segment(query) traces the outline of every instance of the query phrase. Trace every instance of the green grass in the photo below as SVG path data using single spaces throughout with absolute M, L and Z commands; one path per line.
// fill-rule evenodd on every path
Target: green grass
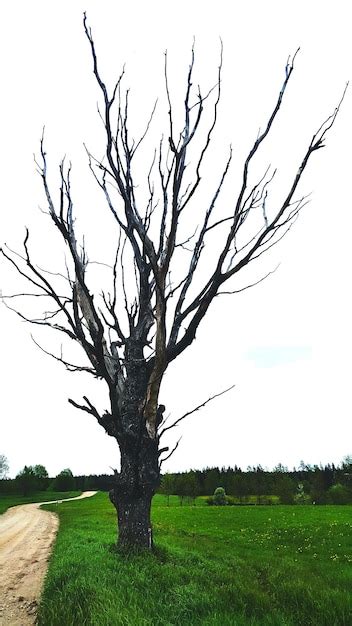
M 177 495 L 166 496 L 158 493 L 153 500 L 155 506 L 180 506 L 180 499 Z M 255 495 L 242 496 L 242 501 L 237 497 L 231 496 L 231 500 L 237 505 L 258 505 L 258 497 Z M 189 498 L 185 497 L 182 506 L 187 506 L 191 504 L 193 506 L 209 506 L 207 502 L 210 496 L 199 496 L 193 501 Z M 278 496 L 272 495 L 266 495 L 261 497 L 263 504 L 279 504 L 280 500 Z
M 277 506 L 245 507 L 165 506 L 165 496 L 156 496 L 153 508 L 153 519 L 157 549 L 156 554 L 141 554 L 126 558 L 116 553 L 112 547 L 116 537 L 115 512 L 104 493 L 88 499 L 59 505 L 60 529 L 47 576 L 39 614 L 39 626 L 272 626 L 346 626 L 352 623 L 351 595 L 352 581 L 351 531 L 352 527 L 352 506 Z
M 0 494 L 0 514 L 4 513 L 10 507 L 22 504 L 26 504 L 36 502 L 41 502 L 55 500 L 59 500 L 78 496 L 82 492 L 78 491 L 62 492 L 46 491 L 41 492 L 37 492 L 28 496 L 10 495 L 6 495 Z

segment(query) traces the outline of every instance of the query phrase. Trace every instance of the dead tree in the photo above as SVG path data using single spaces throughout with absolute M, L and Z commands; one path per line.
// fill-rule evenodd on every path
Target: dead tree
M 116 223 L 116 253 L 113 261 L 110 291 L 95 293 L 87 278 L 89 263 L 87 252 L 82 242 L 77 241 L 71 189 L 71 168 L 62 161 L 59 169 L 61 185 L 58 199 L 54 198 L 47 177 L 47 160 L 42 137 L 38 166 L 45 194 L 49 214 L 65 243 L 68 258 L 65 273 L 66 293 L 62 293 L 51 273 L 40 269 L 32 259 L 27 229 L 22 255 L 5 246 L 1 250 L 3 257 L 31 286 L 30 293 L 8 294 L 11 298 L 40 295 L 54 303 L 54 310 L 36 318 L 27 316 L 17 307 L 12 307 L 21 318 L 29 322 L 54 329 L 82 347 L 88 363 L 76 366 L 61 355 L 52 355 L 70 370 L 87 372 L 104 381 L 108 388 L 110 407 L 104 412 L 99 411 L 86 396 L 82 403 L 69 399 L 73 406 L 94 416 L 110 437 L 116 438 L 121 454 L 121 470 L 115 471 L 114 486 L 109 496 L 117 511 L 120 546 L 142 546 L 151 548 L 153 544 L 150 516 L 151 499 L 160 481 L 160 465 L 173 452 L 160 445 L 161 437 L 182 419 L 163 427 L 164 406 L 159 403 L 160 388 L 166 368 L 194 342 L 197 330 L 215 298 L 222 293 L 236 293 L 231 279 L 276 244 L 289 230 L 306 201 L 306 197 L 297 198 L 297 188 L 311 156 L 324 145 L 326 135 L 336 119 L 342 100 L 313 136 L 279 206 L 269 207 L 270 188 L 275 172 L 266 171 L 255 183 L 251 182 L 250 173 L 253 160 L 269 133 L 277 116 L 294 68 L 295 57 L 288 60 L 281 89 L 274 107 L 263 130 L 257 136 L 244 162 L 239 190 L 227 213 L 217 213 L 224 184 L 231 173 L 232 150 L 225 158 L 222 172 L 206 206 L 197 204 L 198 192 L 202 185 L 202 167 L 209 154 L 217 121 L 221 90 L 222 50 L 215 87 L 204 93 L 193 86 L 194 54 L 193 48 L 182 97 L 183 123 L 177 130 L 165 56 L 165 81 L 168 123 L 165 135 L 158 140 L 150 163 L 144 173 L 146 196 L 139 197 L 134 160 L 153 122 L 155 106 L 140 140 L 132 140 L 129 129 L 129 93 L 124 88 L 124 70 L 111 92 L 104 81 L 99 68 L 92 34 L 84 15 L 84 27 L 92 55 L 94 75 L 101 92 L 103 106 L 101 112 L 106 135 L 105 159 L 98 160 L 87 150 L 90 168 Z M 206 243 L 211 242 L 214 232 L 220 233 L 221 246 L 211 269 L 199 269 Z M 184 235 L 196 210 L 198 228 Z M 132 281 L 126 274 L 127 255 L 133 259 Z M 178 253 L 186 255 L 182 265 L 176 263 Z M 192 164 L 187 162 L 192 147 Z M 135 290 L 131 297 L 131 282 Z

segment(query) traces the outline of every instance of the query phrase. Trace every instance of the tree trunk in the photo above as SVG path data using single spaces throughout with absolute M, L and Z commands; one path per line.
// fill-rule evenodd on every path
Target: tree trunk
M 158 439 L 150 439 L 146 431 L 139 440 L 133 444 L 130 440 L 120 442 L 121 460 L 121 472 L 115 474 L 115 487 L 109 492 L 110 499 L 117 511 L 118 531 L 117 545 L 124 550 L 132 550 L 136 548 L 144 548 L 149 550 L 153 549 L 153 537 L 151 520 L 150 516 L 152 499 L 156 489 L 160 483 L 160 475 L 158 449 Z
M 117 511 L 118 525 L 118 539 L 117 544 L 119 548 L 126 549 L 145 548 L 149 550 L 153 549 L 153 538 L 151 521 L 150 517 L 151 505 L 153 494 L 149 493 L 142 493 L 139 495 L 133 494 L 129 496 L 118 497 L 117 503 L 113 500 L 115 506 Z

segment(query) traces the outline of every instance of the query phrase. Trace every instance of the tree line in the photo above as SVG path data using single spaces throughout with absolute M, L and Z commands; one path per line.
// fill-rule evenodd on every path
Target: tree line
M 37 492 L 47 491 L 60 492 L 93 490 L 108 490 L 112 488 L 113 480 L 113 475 L 84 475 L 74 476 L 70 468 L 66 468 L 60 471 L 54 478 L 50 478 L 46 469 L 43 465 L 26 465 L 17 475 L 14 479 L 1 478 L 0 472 L 0 494 L 29 496 Z
M 163 475 L 160 490 L 168 499 L 170 495 L 178 495 L 181 504 L 186 500 L 194 500 L 198 496 L 208 496 L 208 504 L 214 503 L 211 497 L 220 486 L 226 491 L 228 504 L 269 504 L 273 503 L 290 504 L 298 503 L 307 504 L 345 504 L 352 503 L 352 457 L 346 457 L 340 465 L 330 464 L 322 466 L 305 464 L 302 460 L 299 466 L 291 471 L 280 463 L 271 472 L 260 465 L 249 467 L 244 471 L 239 467 L 209 467 L 202 470 L 193 470 L 186 472 Z
M 232 467 L 210 467 L 200 470 L 192 470 L 180 473 L 164 473 L 158 493 L 165 494 L 167 502 L 172 494 L 178 496 L 182 505 L 186 501 L 194 501 L 197 496 L 211 497 L 219 487 L 225 489 L 228 504 L 267 504 L 274 503 L 289 504 L 298 503 L 307 504 L 311 503 L 322 504 L 345 504 L 352 503 L 352 456 L 348 456 L 340 464 L 312 465 L 306 464 L 302 461 L 299 466 L 291 471 L 281 463 L 270 471 L 260 465 L 249 467 L 244 471 L 236 465 Z M 55 491 L 76 491 L 93 490 L 108 491 L 113 487 L 114 475 L 107 474 L 74 476 L 69 468 L 64 469 L 51 479 L 44 465 L 24 466 L 14 479 L 0 478 L 0 494 L 14 494 L 29 495 L 38 491 L 50 490 Z M 209 504 L 213 503 L 210 497 Z

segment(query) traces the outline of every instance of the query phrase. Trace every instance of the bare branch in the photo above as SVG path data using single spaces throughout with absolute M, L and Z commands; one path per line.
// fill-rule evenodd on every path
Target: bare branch
M 142 143 L 149 131 L 156 109 L 158 100 L 156 100 L 153 107 L 150 117 L 148 121 L 144 132 L 134 147 L 131 153 L 131 159 Z
M 104 429 L 108 435 L 113 436 L 115 439 L 118 435 L 118 429 L 116 424 L 111 414 L 106 412 L 101 416 L 96 408 L 89 400 L 85 395 L 83 399 L 86 404 L 84 405 L 78 403 L 72 399 L 68 399 L 69 403 L 76 408 L 88 413 L 94 416 L 98 422 Z
M 230 291 L 219 291 L 217 292 L 217 296 L 222 295 L 228 295 L 236 293 L 240 293 L 248 289 L 261 283 L 262 282 L 271 275 L 276 272 L 276 271 L 280 265 L 279 263 L 275 268 L 267 273 L 262 277 L 256 281 L 247 285 L 244 287 Z
M 258 250 L 269 240 L 273 233 L 277 232 L 283 226 L 287 218 L 282 222 L 280 221 L 292 204 L 292 199 L 312 153 L 321 147 L 322 136 L 332 125 L 341 106 L 346 90 L 334 112 L 326 121 L 315 134 L 306 152 L 286 198 L 274 216 L 261 230 L 246 254 L 232 266 L 231 260 L 230 266 L 224 273 L 223 264 L 232 246 L 235 242 L 237 231 L 243 222 L 243 200 L 247 186 L 249 165 L 258 148 L 267 135 L 280 108 L 284 93 L 293 70 L 294 56 L 292 62 L 288 61 L 286 68 L 285 77 L 276 105 L 263 133 L 260 133 L 246 159 L 243 172 L 242 186 L 235 206 L 234 217 L 225 245 L 219 257 L 215 270 L 205 285 L 188 307 L 178 314 L 177 323 L 178 327 L 191 312 L 195 312 L 185 331 L 184 336 L 175 344 L 175 325 L 173 329 L 173 341 L 168 344 L 168 363 L 176 357 L 191 344 L 195 337 L 197 328 L 206 314 L 211 303 L 223 283 L 249 263 L 255 257 L 259 256 Z M 233 262 L 237 253 L 236 249 L 232 257 Z M 286 221 L 290 221 L 293 216 L 291 214 Z M 264 206 L 264 219 L 266 215 Z
M 202 403 L 193 409 L 187 412 L 173 423 L 170 425 L 166 427 L 160 432 L 159 439 L 160 439 L 163 434 L 176 426 L 183 420 L 187 417 L 199 410 L 205 406 L 210 402 L 216 398 L 221 396 L 233 389 L 236 385 L 233 385 L 228 388 L 210 397 Z
M 63 359 L 62 354 L 62 346 L 61 349 L 61 356 L 59 357 L 48 351 L 41 346 L 35 339 L 31 333 L 31 339 L 40 350 L 47 355 L 51 357 L 55 360 L 61 362 L 65 366 L 68 371 L 73 372 L 84 372 L 89 373 L 96 377 L 96 371 L 92 368 L 85 366 L 80 366 L 70 363 Z
M 160 459 L 159 465 L 159 469 L 161 467 L 162 463 L 168 460 L 174 453 L 177 449 L 182 438 L 181 436 L 178 441 L 176 443 L 174 447 L 168 455 L 162 459 Z M 169 450 L 167 449 L 169 448 L 165 448 L 160 451 L 160 452 Z

